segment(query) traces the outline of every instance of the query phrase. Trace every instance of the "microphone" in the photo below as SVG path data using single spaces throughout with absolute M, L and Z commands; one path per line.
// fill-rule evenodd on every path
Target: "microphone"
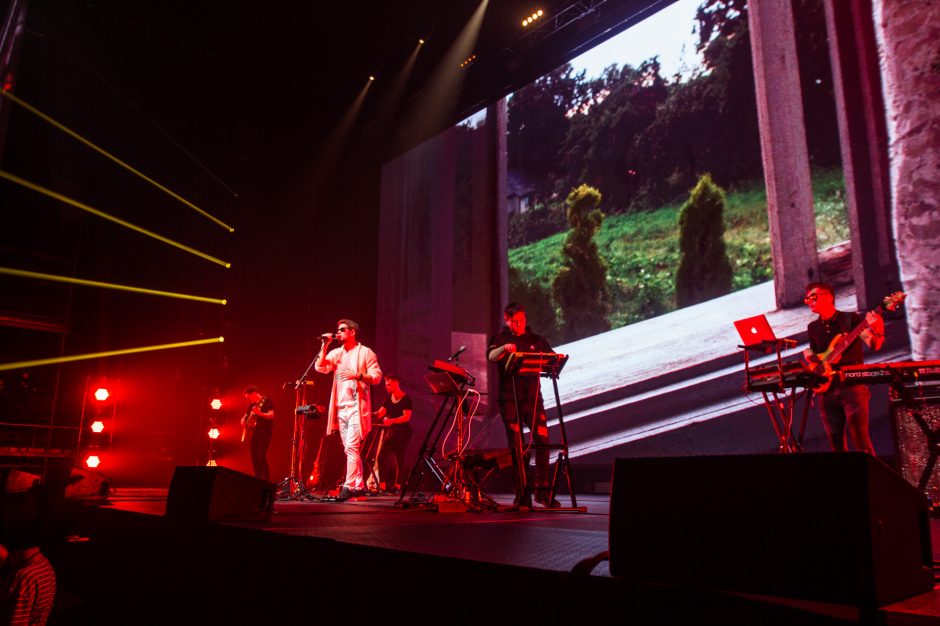
M 332 341 L 335 337 L 333 333 L 325 333 L 320 336 L 321 341 L 328 342 Z
M 457 358 L 460 354 L 464 352 L 467 348 L 466 346 L 460 346 L 457 350 L 452 356 L 447 359 L 447 363 Z

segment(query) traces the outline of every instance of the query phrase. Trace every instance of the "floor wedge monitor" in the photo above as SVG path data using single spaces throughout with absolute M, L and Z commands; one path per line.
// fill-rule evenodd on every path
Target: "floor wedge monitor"
M 855 452 L 616 459 L 614 468 L 609 521 L 610 572 L 612 576 L 658 583 L 820 601 L 864 607 L 877 607 L 934 589 L 928 500 L 889 466 L 867 454 Z
M 220 466 L 180 466 L 175 469 L 167 498 L 166 517 L 175 521 L 194 522 L 258 521 L 269 520 L 272 514 L 276 486 L 272 483 Z

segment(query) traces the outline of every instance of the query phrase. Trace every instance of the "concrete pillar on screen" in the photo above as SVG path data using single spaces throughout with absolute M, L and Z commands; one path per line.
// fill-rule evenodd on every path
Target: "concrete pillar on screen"
M 934 0 L 875 0 L 874 19 L 881 57 L 888 128 L 894 226 L 901 281 L 908 295 L 905 305 L 910 336 L 912 357 L 917 360 L 940 359 L 940 256 L 937 252 L 940 247 L 940 62 L 938 58 L 940 35 L 940 4 Z
M 824 0 L 843 167 L 846 189 L 846 198 L 851 237 L 853 276 L 859 310 L 870 310 L 879 304 L 885 295 L 899 289 L 899 280 L 891 217 L 890 184 L 886 126 L 878 55 L 870 0 Z
M 454 347 L 465 345 L 469 348 L 460 361 L 477 379 L 477 390 L 485 393 L 479 410 L 484 414 L 495 411 L 497 407 L 489 405 L 488 399 L 497 397 L 496 381 L 490 377 L 491 368 L 486 358 L 486 347 L 490 336 L 502 322 L 501 312 L 508 295 L 508 278 L 506 196 L 506 102 L 502 99 L 486 108 L 486 121 L 469 132 L 467 186 L 462 193 L 459 189 L 453 241 L 454 299 L 452 333 Z
M 814 208 L 794 31 L 791 3 L 774 0 L 752 0 L 748 4 L 748 12 L 763 167 L 766 185 L 776 302 L 779 307 L 795 306 L 803 300 L 805 284 L 819 277 Z

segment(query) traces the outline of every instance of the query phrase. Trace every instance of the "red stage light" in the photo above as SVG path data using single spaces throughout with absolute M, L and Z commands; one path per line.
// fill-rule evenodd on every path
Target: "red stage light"
M 108 399 L 110 396 L 109 390 L 105 388 L 101 387 L 94 392 L 94 396 L 97 400 L 102 402 Z
M 220 436 L 220 431 L 218 428 L 214 427 L 208 431 L 208 434 L 209 438 L 214 440 L 219 438 Z
M 104 422 L 100 420 L 96 420 L 90 426 L 91 430 L 95 433 L 101 433 L 105 428 Z
M 99 456 L 93 454 L 86 457 L 85 462 L 86 466 L 93 469 L 97 468 L 101 464 L 101 460 Z
M 210 406 L 212 409 L 217 411 L 221 409 L 222 405 L 222 400 L 219 398 L 213 398 L 210 403 Z

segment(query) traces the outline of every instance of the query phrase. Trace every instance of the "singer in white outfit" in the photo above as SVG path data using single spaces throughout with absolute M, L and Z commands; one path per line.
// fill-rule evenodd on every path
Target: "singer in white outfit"
M 343 345 L 327 352 L 334 335 L 326 334 L 321 336 L 322 345 L 314 368 L 321 373 L 335 372 L 327 421 L 327 435 L 339 430 L 346 457 L 346 472 L 344 484 L 337 497 L 340 501 L 363 495 L 366 491 L 361 456 L 362 443 L 371 429 L 371 386 L 381 383 L 382 375 L 375 352 L 357 341 L 359 325 L 350 319 L 342 319 L 338 322 L 336 338 Z

